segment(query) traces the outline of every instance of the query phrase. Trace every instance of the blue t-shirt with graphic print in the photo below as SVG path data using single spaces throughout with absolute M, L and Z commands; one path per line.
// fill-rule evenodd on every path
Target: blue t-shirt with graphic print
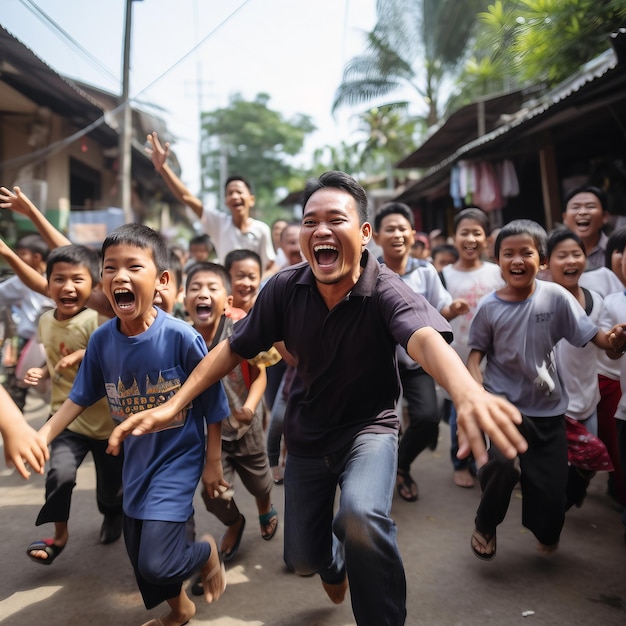
M 207 351 L 204 340 L 191 326 L 157 309 L 157 316 L 149 328 L 138 336 L 129 337 L 118 331 L 118 320 L 114 318 L 97 329 L 92 335 L 69 397 L 79 406 L 88 406 L 106 395 L 114 421 L 122 421 L 128 416 L 161 404 L 177 391 Z M 129 436 L 124 442 L 123 487 L 124 512 L 134 519 L 184 522 L 191 516 L 193 497 L 204 466 L 206 452 L 206 424 L 218 422 L 229 415 L 229 407 L 221 383 L 217 383 L 198 396 L 166 430 L 141 436 Z

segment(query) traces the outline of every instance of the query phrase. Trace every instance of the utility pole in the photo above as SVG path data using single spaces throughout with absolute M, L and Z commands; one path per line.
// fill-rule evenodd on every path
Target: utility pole
M 121 198 L 121 203 L 126 223 L 132 223 L 134 219 L 131 205 L 132 155 L 132 113 L 129 100 L 129 81 L 131 34 L 132 0 L 126 0 L 126 9 L 122 77 L 122 93 L 123 113 L 122 132 L 120 138 L 120 165 L 119 169 Z

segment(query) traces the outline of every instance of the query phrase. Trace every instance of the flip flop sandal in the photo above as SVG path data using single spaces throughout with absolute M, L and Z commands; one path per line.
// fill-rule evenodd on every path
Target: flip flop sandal
M 496 537 L 495 533 L 491 536 L 483 534 L 475 528 L 471 537 L 471 545 L 472 551 L 477 558 L 486 561 L 490 561 L 494 559 L 496 554 Z M 485 549 L 492 547 L 491 552 L 481 552 L 476 549 L 476 545 L 480 546 Z
M 30 559 L 42 565 L 50 565 L 63 550 L 65 546 L 58 546 L 54 544 L 52 538 L 49 538 L 36 541 L 32 543 L 27 547 L 26 552 Z M 49 557 L 45 559 L 36 557 L 30 553 L 34 551 L 44 551 Z
M 229 552 L 225 552 L 221 554 L 221 558 L 223 562 L 228 562 L 232 560 L 236 555 L 238 551 L 243 534 L 246 522 L 245 517 L 240 513 L 240 518 L 241 522 L 235 543 L 232 548 Z
M 413 488 L 414 486 L 417 493 L 417 485 L 407 470 L 398 469 L 397 474 L 401 479 L 403 481 L 397 484 L 397 492 L 402 499 L 408 502 L 414 502 L 418 500 L 418 495 L 413 493 Z
M 261 528 L 261 535 L 263 539 L 267 541 L 271 540 L 274 536 L 278 528 L 278 517 L 277 513 L 272 504 L 271 510 L 267 513 L 259 515 L 259 520 Z M 263 530 L 270 525 L 271 521 L 275 518 L 276 520 L 276 524 L 270 534 L 263 534 Z

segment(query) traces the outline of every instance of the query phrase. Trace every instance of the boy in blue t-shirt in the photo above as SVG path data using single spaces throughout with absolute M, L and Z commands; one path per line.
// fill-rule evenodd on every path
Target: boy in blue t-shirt
M 226 587 L 225 573 L 214 538 L 208 536 L 203 542 L 191 542 L 187 536 L 187 524 L 193 513 L 193 496 L 201 475 L 208 493 L 216 496 L 227 486 L 222 475 L 220 421 L 230 413 L 225 395 L 219 384 L 209 388 L 180 413 L 169 427 L 148 437 L 132 437 L 125 442 L 123 472 L 124 539 L 145 606 L 149 609 L 166 600 L 172 611 L 161 619 L 173 624 L 184 624 L 196 613 L 195 605 L 181 588 L 183 582 L 200 569 L 207 603 L 217 600 Z M 89 405 L 106 395 L 113 419 L 120 421 L 137 412 L 156 406 L 175 394 L 198 362 L 206 355 L 206 346 L 201 336 L 186 323 L 173 318 L 154 306 L 155 295 L 166 287 L 170 280 L 168 250 L 159 234 L 144 225 L 128 224 L 117 229 L 105 239 L 102 249 L 102 288 L 117 316 L 93 332 L 69 397 L 55 414 L 39 431 L 39 445 L 50 442 Z
M 472 552 L 480 559 L 492 560 L 496 553 L 496 527 L 504 520 L 514 485 L 520 480 L 523 495 L 522 523 L 533 532 L 539 542 L 539 550 L 549 554 L 557 549 L 565 514 L 568 468 L 564 413 L 568 406 L 568 396 L 556 366 L 554 347 L 562 338 L 580 348 L 590 341 L 609 352 L 621 349 L 625 337 L 619 325 L 607 332 L 598 329 L 572 295 L 559 285 L 535 279 L 540 267 L 546 260 L 547 232 L 538 224 L 529 220 L 516 220 L 502 227 L 493 249 L 506 286 L 482 298 L 470 328 L 468 367 L 472 376 L 490 392 L 507 398 L 523 414 L 520 430 L 528 443 L 528 450 L 514 459 L 505 458 L 494 445 L 490 447 L 488 462 L 478 470 L 482 493 L 471 541 Z M 479 365 L 486 355 L 487 363 L 484 376 Z

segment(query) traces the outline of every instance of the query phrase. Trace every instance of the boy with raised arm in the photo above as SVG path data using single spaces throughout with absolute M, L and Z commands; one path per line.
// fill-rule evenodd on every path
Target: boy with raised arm
M 222 478 L 220 421 L 229 414 L 226 398 L 220 384 L 209 388 L 178 412 L 176 418 L 167 428 L 145 438 L 133 438 L 124 443 L 123 485 L 124 535 L 127 550 L 145 606 L 150 609 L 167 600 L 171 611 L 158 619 L 167 625 L 182 626 L 195 614 L 196 608 L 182 588 L 182 583 L 200 569 L 206 601 L 216 601 L 226 588 L 226 577 L 213 537 L 194 543 L 187 538 L 187 524 L 193 513 L 193 497 L 200 476 L 209 494 L 215 495 L 228 486 Z M 68 399 L 40 430 L 38 441 L 32 441 L 31 449 L 44 447 L 83 412 L 83 408 L 106 396 L 113 419 L 121 422 L 136 413 L 155 406 L 174 394 L 207 352 L 203 338 L 185 322 L 175 319 L 153 305 L 155 297 L 170 282 L 168 249 L 159 234 L 144 225 L 128 224 L 115 230 L 105 239 L 102 249 L 102 288 L 117 316 L 93 332 Z
M 267 224 L 250 216 L 255 200 L 250 183 L 244 177 L 236 175 L 229 177 L 225 183 L 225 203 L 230 213 L 204 207 L 201 201 L 195 197 L 171 169 L 167 163 L 169 143 L 161 144 L 156 131 L 147 136 L 149 146 L 145 149 L 150 155 L 155 168 L 175 196 L 190 207 L 201 221 L 203 227 L 210 237 L 216 250 L 219 261 L 223 263 L 228 252 L 237 249 L 249 249 L 254 251 L 261 257 L 263 273 L 270 274 L 276 272 L 275 255 L 270 229 Z

